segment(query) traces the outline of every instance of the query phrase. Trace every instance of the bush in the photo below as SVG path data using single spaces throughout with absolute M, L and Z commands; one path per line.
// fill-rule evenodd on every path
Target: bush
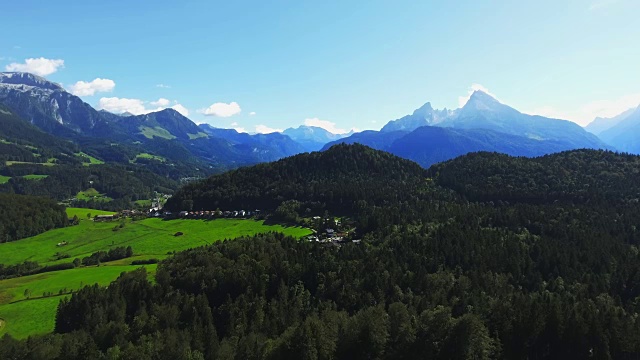
M 143 265 L 156 264 L 160 261 L 159 260 L 155 258 L 150 258 L 152 259 L 140 260 L 135 260 L 131 262 L 131 265 Z

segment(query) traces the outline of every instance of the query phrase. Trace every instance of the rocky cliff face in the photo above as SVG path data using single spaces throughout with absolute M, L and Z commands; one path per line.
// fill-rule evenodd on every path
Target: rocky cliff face
M 19 116 L 29 121 L 43 130 L 56 135 L 67 135 L 71 133 L 94 134 L 97 127 L 102 129 L 106 120 L 102 118 L 101 114 L 77 97 L 67 92 L 59 85 L 36 75 L 25 73 L 0 73 L 0 103 L 11 109 Z

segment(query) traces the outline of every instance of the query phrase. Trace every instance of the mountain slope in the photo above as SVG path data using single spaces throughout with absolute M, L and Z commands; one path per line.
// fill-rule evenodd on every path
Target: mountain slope
M 436 163 L 451 159 L 471 152 L 484 151 L 497 152 L 511 155 L 532 157 L 570 149 L 566 144 L 554 141 L 541 141 L 513 135 L 482 129 L 455 129 L 426 126 L 417 129 L 392 143 L 386 150 L 396 155 L 416 162 L 426 168 Z
M 411 132 L 397 131 L 384 132 L 370 131 L 365 131 L 326 145 L 323 150 L 328 148 L 337 143 L 345 143 L 349 144 L 358 143 L 389 152 L 400 157 L 414 161 L 426 168 L 438 162 L 445 161 L 470 152 L 483 151 L 498 152 L 516 156 L 525 156 L 532 157 L 572 149 L 572 147 L 562 142 L 550 140 L 544 141 L 483 129 L 460 129 L 431 126 L 423 126 Z
M 287 136 L 280 133 L 256 134 L 241 133 L 233 129 L 228 129 L 216 128 L 206 124 L 202 124 L 198 126 L 202 131 L 212 137 L 223 139 L 229 142 L 237 151 L 245 153 L 247 157 L 254 159 L 254 163 L 268 161 L 273 161 L 285 157 L 305 152 L 305 148 Z
M 413 197 L 410 192 L 424 183 L 424 171 L 419 165 L 384 152 L 378 151 L 362 145 L 349 145 L 339 144 L 323 152 L 305 153 L 270 163 L 239 169 L 184 186 L 167 202 L 166 207 L 175 210 L 255 209 L 274 210 L 285 201 L 294 200 L 302 203 L 301 208 L 307 207 L 314 211 L 325 210 L 347 213 L 367 206 L 365 203 L 357 204 L 358 199 L 370 199 L 368 206 Z
M 611 118 L 607 118 L 597 117 L 590 123 L 584 129 L 595 135 L 599 136 L 603 132 L 615 126 L 624 120 L 636 110 L 636 108 L 632 108 L 618 115 Z
M 119 117 L 115 123 L 119 126 L 125 129 L 131 134 L 137 134 L 149 139 L 156 137 L 170 139 L 190 140 L 206 136 L 196 124 L 173 109 L 169 108 L 163 110 L 142 115 L 123 117 Z
M 67 92 L 59 85 L 29 73 L 0 73 L 0 104 L 47 133 L 82 144 L 83 148 L 97 150 L 91 154 L 105 160 L 127 164 L 131 161 L 139 162 L 165 176 L 189 177 L 218 172 L 232 168 L 281 158 L 305 150 L 288 139 L 278 134 L 266 137 L 255 137 L 250 144 L 237 144 L 220 137 L 210 136 L 189 119 L 172 109 L 167 109 L 142 115 L 114 114 L 104 111 L 97 111 L 77 97 Z M 162 157 L 163 161 L 137 157 L 145 153 Z
M 630 113 L 624 113 L 624 118 L 614 126 L 600 133 L 599 136 L 602 140 L 610 144 L 620 151 L 628 152 L 636 154 L 640 154 L 640 106 Z
M 68 137 L 72 137 L 79 133 L 99 137 L 106 137 L 115 136 L 126 137 L 126 133 L 120 133 L 111 127 L 101 114 L 79 98 L 65 91 L 62 87 L 43 78 L 29 73 L 0 73 L 0 103 L 11 109 L 20 117 L 27 120 L 41 129 L 51 134 Z
M 468 102 L 453 116 L 441 123 L 440 126 L 461 129 L 485 129 L 540 140 L 550 140 L 560 142 L 573 149 L 583 148 L 604 149 L 610 149 L 610 147 L 601 141 L 594 135 L 586 131 L 578 125 L 570 121 L 546 118 L 541 116 L 535 116 L 524 114 L 508 106 L 501 103 L 489 95 L 481 91 L 475 91 L 471 96 Z

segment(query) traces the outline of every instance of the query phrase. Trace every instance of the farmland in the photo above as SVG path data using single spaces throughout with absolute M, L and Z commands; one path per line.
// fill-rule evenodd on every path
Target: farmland
M 0 280 L 0 319 L 3 323 L 0 327 L 0 335 L 7 333 L 19 338 L 52 331 L 57 304 L 61 298 L 85 285 L 94 284 L 106 285 L 117 278 L 121 272 L 133 270 L 140 267 L 130 265 L 132 261 L 153 258 L 164 259 L 169 253 L 210 244 L 220 240 L 273 231 L 300 238 L 311 233 L 308 229 L 275 225 L 265 225 L 262 221 L 233 219 L 197 220 L 165 220 L 154 218 L 135 221 L 129 219 L 110 222 L 95 222 L 86 216 L 104 215 L 112 213 L 91 209 L 69 208 L 66 212 L 70 218 L 77 216 L 80 220 L 78 225 L 49 231 L 27 239 L 0 244 L 0 264 L 10 265 L 30 261 L 45 265 L 71 262 L 75 258 L 86 257 L 97 251 L 107 251 L 115 247 L 132 246 L 134 253 L 133 257 L 107 263 L 97 267 L 83 267 L 4 280 Z M 152 274 L 156 265 L 144 265 Z M 61 253 L 67 258 L 57 259 Z M 52 295 L 44 298 L 43 294 Z M 68 245 L 58 246 L 64 242 Z M 179 232 L 184 235 L 175 236 Z
M 98 284 L 103 286 L 107 285 L 118 277 L 120 273 L 130 271 L 140 267 L 136 266 L 109 265 L 111 266 L 88 267 L 27 276 L 0 281 L 0 318 L 4 321 L 4 326 L 0 327 L 0 336 L 7 333 L 15 337 L 20 338 L 35 334 L 46 333 L 53 330 L 56 310 L 58 302 L 72 292 L 86 285 Z M 154 274 L 156 265 L 144 265 L 150 274 Z M 45 297 L 44 294 L 52 294 Z

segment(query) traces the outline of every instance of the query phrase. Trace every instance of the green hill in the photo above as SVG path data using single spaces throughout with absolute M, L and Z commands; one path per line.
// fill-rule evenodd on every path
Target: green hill
M 307 208 L 316 213 L 326 210 L 338 213 L 349 214 L 366 207 L 398 202 L 409 199 L 425 184 L 426 172 L 418 165 L 385 152 L 379 151 L 360 145 L 342 145 L 337 145 L 326 151 L 301 154 L 273 162 L 235 170 L 184 186 L 167 202 L 166 207 L 175 210 L 253 209 L 274 210 L 285 201 L 298 201 L 303 211 Z

